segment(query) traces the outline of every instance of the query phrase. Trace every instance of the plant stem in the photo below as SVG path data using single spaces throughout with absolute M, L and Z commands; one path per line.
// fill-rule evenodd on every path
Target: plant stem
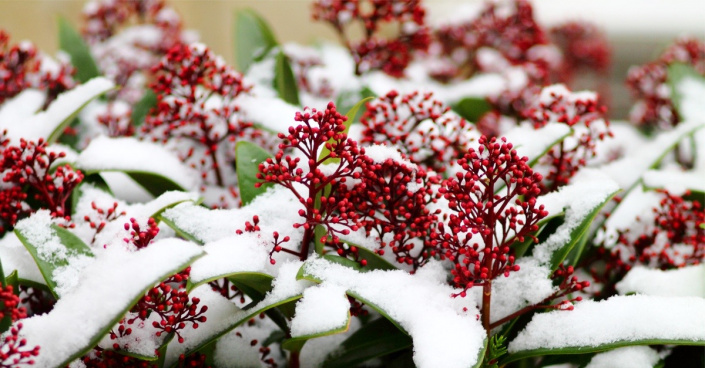
M 300 366 L 299 356 L 299 352 L 297 352 L 291 351 L 290 353 L 288 365 L 289 368 L 299 368 Z

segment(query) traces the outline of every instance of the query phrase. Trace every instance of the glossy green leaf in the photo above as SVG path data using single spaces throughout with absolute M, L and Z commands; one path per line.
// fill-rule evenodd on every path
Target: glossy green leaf
M 144 89 L 144 96 L 133 107 L 131 115 L 131 120 L 134 127 L 140 127 L 144 122 L 151 109 L 156 107 L 158 102 L 156 94 L 150 88 Z
M 236 165 L 239 189 L 243 205 L 247 205 L 257 196 L 263 193 L 274 184 L 270 183 L 264 183 L 257 189 L 254 184 L 260 181 L 255 176 L 259 171 L 259 165 L 267 159 L 273 157 L 270 153 L 253 143 L 245 141 L 241 141 L 236 144 Z
M 275 59 L 274 82 L 274 86 L 280 98 L 290 104 L 295 105 L 300 105 L 298 89 L 298 83 L 292 69 L 289 58 L 280 50 Z
M 66 252 L 69 258 L 60 258 L 56 256 L 51 260 L 44 259 L 39 253 L 38 249 L 44 245 L 31 243 L 25 233 L 19 228 L 15 228 L 15 233 L 28 251 L 36 263 L 46 283 L 54 297 L 58 299 L 58 295 L 55 291 L 57 284 L 53 277 L 53 273 L 57 268 L 68 266 L 71 257 L 78 255 L 93 257 L 93 253 L 85 243 L 75 235 L 67 230 L 52 224 L 51 229 L 60 241 L 61 245 L 65 247 L 68 251 Z
M 452 105 L 452 109 L 459 115 L 468 121 L 475 123 L 486 113 L 492 110 L 492 106 L 485 98 L 473 97 L 467 97 Z
M 367 248 L 363 247 L 358 247 L 358 256 L 362 259 L 366 260 L 367 264 L 361 269 L 363 271 L 379 269 L 386 270 L 394 270 L 399 268 L 380 256 L 373 251 Z
M 170 219 L 164 216 L 159 216 L 159 221 L 165 224 L 169 227 L 174 230 L 177 235 L 182 238 L 190 241 L 200 245 L 204 245 L 204 242 L 200 239 L 194 234 L 188 231 L 181 228 Z
M 88 46 L 79 34 L 65 18 L 61 17 L 58 19 L 59 37 L 59 48 L 70 55 L 72 64 L 76 69 L 76 78 L 81 82 L 85 82 L 92 78 L 99 76 L 100 72 L 96 63 L 91 54 Z
M 605 204 L 611 200 L 619 191 L 619 190 L 612 193 L 603 200 L 601 204 L 592 209 L 586 216 L 582 218 L 579 225 L 575 227 L 571 230 L 569 239 L 552 254 L 551 261 L 551 270 L 555 272 L 566 257 L 581 240 L 588 231 L 594 220 L 601 211 Z
M 235 13 L 234 30 L 235 28 L 235 57 L 236 63 L 241 72 L 245 73 L 251 64 L 260 60 L 269 53 L 270 50 L 278 44 L 271 29 L 263 18 L 252 9 L 244 9 Z
M 324 368 L 339 368 L 357 366 L 372 359 L 380 357 L 412 347 L 412 340 L 408 335 L 401 331 L 385 318 L 379 318 L 363 326 L 344 341 L 336 352 L 335 355 L 327 358 L 323 365 Z
M 342 333 L 346 332 L 349 328 L 351 318 L 349 310 L 346 324 L 338 328 L 331 330 L 309 335 L 296 337 L 285 340 L 282 344 L 283 349 L 295 352 L 300 352 L 306 342 L 311 339 Z
M 668 66 L 667 77 L 667 83 L 671 90 L 671 98 L 676 109 L 681 114 L 683 114 L 682 107 L 684 99 L 686 98 L 679 87 L 682 82 L 687 79 L 691 79 L 705 85 L 705 76 L 700 75 L 692 66 L 681 63 L 675 63 Z

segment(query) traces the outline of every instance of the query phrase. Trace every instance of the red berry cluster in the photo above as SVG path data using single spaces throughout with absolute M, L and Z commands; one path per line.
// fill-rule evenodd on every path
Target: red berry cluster
M 431 92 L 422 94 L 417 91 L 402 96 L 397 91 L 391 91 L 385 95 L 367 104 L 366 111 L 360 120 L 364 127 L 362 142 L 367 143 L 394 145 L 413 162 L 437 172 L 444 172 L 447 166 L 466 152 L 472 139 L 469 133 L 472 129 L 472 125 L 450 111 L 450 107 L 435 99 Z
M 144 368 L 154 368 L 158 366 L 154 363 L 137 358 L 124 355 L 119 351 L 103 349 L 104 348 L 96 347 L 88 354 L 80 359 L 86 368 L 114 368 L 121 367 Z
M 68 63 L 59 63 L 57 71 L 49 68 L 43 68 L 43 57 L 31 43 L 25 42 L 15 45 L 9 46 L 9 35 L 4 31 L 0 29 L 0 104 L 9 98 L 13 97 L 28 88 L 33 88 L 47 91 L 47 96 L 44 108 L 61 93 L 74 87 L 75 83 L 72 77 L 75 71 Z
M 355 205 L 360 216 L 358 225 L 365 229 L 368 237 L 374 231 L 380 242 L 380 248 L 375 251 L 382 256 L 388 248 L 396 255 L 397 262 L 412 266 L 414 270 L 425 264 L 427 260 L 435 255 L 435 250 L 430 244 L 429 233 L 440 211 L 431 211 L 427 205 L 436 200 L 430 185 L 440 183 L 440 176 L 429 175 L 422 169 L 408 162 L 402 162 L 389 158 L 381 162 L 377 162 L 366 155 L 360 159 L 361 174 L 359 180 L 351 189 L 341 188 L 339 197 L 346 198 Z
M 667 48 L 657 60 L 639 67 L 633 67 L 629 70 L 626 82 L 633 95 L 637 100 L 630 114 L 630 119 L 634 124 L 648 129 L 655 128 L 665 129 L 676 125 L 681 120 L 671 100 L 670 92 L 666 84 L 668 66 L 675 63 L 684 63 L 692 66 L 700 75 L 705 75 L 705 43 L 693 38 L 682 38 Z
M 574 129 L 574 141 L 564 140 L 552 147 L 542 159 L 542 163 L 550 167 L 549 171 L 541 185 L 543 193 L 547 193 L 567 184 L 580 168 L 586 166 L 588 160 L 596 155 L 597 142 L 613 136 L 609 128 L 609 121 L 605 118 L 606 108 L 599 103 L 597 95 L 589 94 L 572 93 L 561 84 L 544 88 L 536 102 L 522 112 L 523 116 L 530 120 L 537 129 L 551 122 L 563 123 Z
M 18 198 L 30 198 L 38 203 L 38 207 L 50 210 L 52 217 L 69 219 L 68 213 L 67 202 L 72 192 L 83 179 L 83 174 L 67 165 L 55 166 L 58 161 L 66 156 L 63 152 L 58 153 L 47 150 L 47 143 L 41 138 L 36 142 L 21 139 L 18 146 L 10 145 L 4 147 L 0 161 L 0 166 L 3 170 L 3 182 L 13 185 L 18 188 L 29 188 L 29 196 L 19 196 Z M 3 218 L 7 225 L 12 226 L 20 214 L 24 213 L 26 207 L 14 203 L 15 213 L 11 213 L 13 203 L 4 202 L 3 208 L 8 216 Z
M 183 152 L 179 152 L 183 159 L 189 160 L 193 167 L 201 170 L 204 184 L 210 181 L 219 186 L 232 185 L 222 173 L 223 168 L 234 162 L 233 152 L 235 141 L 245 136 L 252 124 L 241 121 L 238 115 L 239 108 L 235 99 L 250 88 L 243 83 L 242 76 L 204 46 L 199 44 L 187 45 L 179 44 L 168 51 L 167 55 L 155 69 L 156 81 L 151 85 L 159 100 L 156 109 L 146 120 L 142 130 L 146 134 L 164 142 L 174 138 L 193 143 Z
M 374 70 L 381 70 L 391 76 L 396 77 L 402 77 L 406 68 L 413 58 L 413 51 L 425 51 L 430 43 L 430 34 L 424 22 L 425 11 L 420 0 L 399 1 L 389 0 L 318 0 L 313 3 L 313 19 L 330 23 L 335 29 L 350 51 L 355 62 L 355 71 L 358 75 Z M 349 25 L 355 21 L 362 23 L 364 30 L 364 35 L 362 40 L 355 42 L 351 41 L 346 31 Z M 395 38 L 383 38 L 381 30 L 384 23 L 396 23 L 399 32 Z
M 155 220 L 150 217 L 147 224 L 147 229 L 142 230 L 136 219 L 130 217 L 130 223 L 125 223 L 124 227 L 126 231 L 130 231 L 130 237 L 124 239 L 125 242 L 133 244 L 137 249 L 141 249 L 147 247 L 159 233 L 159 228 Z
M 576 73 L 585 70 L 593 71 L 605 75 L 609 70 L 611 58 L 611 50 L 605 34 L 599 28 L 593 24 L 581 21 L 573 21 L 551 28 L 550 35 L 552 41 L 562 52 L 563 57 L 562 64 L 558 73 L 558 80 L 564 83 L 572 81 Z
M 364 149 L 359 148 L 354 140 L 348 138 L 344 123 L 347 118 L 336 111 L 335 105 L 331 102 L 323 112 L 307 108 L 303 113 L 297 112 L 294 120 L 300 123 L 297 127 L 290 127 L 288 134 L 279 133 L 279 137 L 283 142 L 274 158 L 268 158 L 264 163 L 260 164 L 256 179 L 283 186 L 292 192 L 304 207 L 299 210 L 299 216 L 303 217 L 303 222 L 294 224 L 294 228 L 304 228 L 304 236 L 300 250 L 286 250 L 288 252 L 299 256 L 301 260 L 307 259 L 310 245 L 314 240 L 314 230 L 316 226 L 322 226 L 327 234 L 322 241 L 328 242 L 331 246 L 342 249 L 337 234 L 347 234 L 358 229 L 357 222 L 358 214 L 354 204 L 345 198 L 338 198 L 335 194 L 348 178 L 359 179 L 360 173 L 355 171 L 359 157 L 364 154 Z M 284 153 L 291 150 L 296 151 L 301 157 L 293 157 Z M 262 182 L 257 182 L 256 187 L 262 186 Z
M 22 322 L 17 322 L 11 326 L 9 331 L 2 340 L 0 347 L 0 367 L 5 368 L 13 368 L 24 364 L 33 365 L 35 361 L 31 358 L 39 355 L 40 347 L 36 346 L 30 349 L 26 347 L 27 341 L 19 337 L 20 330 L 22 329 Z M 15 293 L 12 285 L 0 286 L 0 319 L 8 318 L 13 323 L 19 320 L 27 317 L 25 308 L 19 307 L 20 299 Z
M 664 190 L 657 190 L 662 197 L 658 206 L 653 208 L 654 218 L 652 222 L 647 223 L 637 220 L 637 222 L 646 225 L 639 233 L 633 233 L 628 230 L 621 231 L 618 238 L 618 244 L 610 250 L 601 248 L 604 257 L 607 261 L 604 272 L 600 273 L 593 271 L 593 276 L 598 280 L 609 284 L 611 279 L 619 279 L 635 265 L 644 265 L 651 268 L 670 269 L 702 263 L 705 259 L 705 210 L 700 202 L 696 200 L 688 200 Z
M 149 291 L 130 311 L 138 315 L 121 323 L 131 325 L 138 319 L 144 320 L 152 313 L 157 313 L 160 318 L 160 322 L 154 321 L 152 325 L 155 329 L 156 336 L 160 336 L 164 333 L 170 334 L 175 333 L 179 343 L 185 342 L 180 333 L 189 322 L 194 329 L 199 328 L 199 323 L 206 322 L 205 312 L 209 309 L 206 305 L 199 308 L 200 299 L 196 297 L 190 298 L 186 290 L 186 285 L 190 272 L 190 267 L 172 276 Z M 125 328 L 124 333 L 129 334 Z M 115 334 L 111 332 L 111 338 Z
M 493 279 L 503 274 L 507 276 L 510 272 L 518 270 L 510 247 L 515 241 L 523 242 L 525 237 L 536 238 L 531 234 L 538 230 L 537 222 L 548 215 L 542 205 L 538 206 L 534 197 L 540 193 L 541 175 L 532 171 L 527 162 L 528 158 L 518 156 L 511 143 L 507 143 L 505 139 L 499 140 L 482 136 L 479 141 L 480 145 L 477 150 L 471 149 L 458 163 L 464 170 L 443 181 L 439 192 L 448 203 L 451 214 L 445 215 L 432 234 L 432 243 L 436 246 L 441 257 L 452 261 L 455 265 L 452 271 L 454 285 L 466 290 L 476 285 L 489 285 Z M 465 296 L 465 290 L 455 296 Z
M 96 215 L 85 215 L 83 219 L 95 232 L 92 238 L 91 244 L 95 244 L 96 237 L 105 227 L 108 222 L 112 222 L 127 214 L 125 211 L 119 212 L 117 211 L 118 203 L 114 201 L 112 206 L 106 209 L 98 207 L 95 202 L 91 202 L 91 207 L 95 214 Z

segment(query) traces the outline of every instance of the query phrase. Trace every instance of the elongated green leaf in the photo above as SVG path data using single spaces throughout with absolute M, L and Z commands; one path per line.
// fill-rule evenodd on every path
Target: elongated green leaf
M 280 98 L 290 104 L 295 105 L 299 105 L 298 84 L 288 57 L 280 50 L 275 59 L 274 82 L 274 86 Z
M 11 273 L 5 277 L 0 264 L 0 274 L 2 274 L 2 287 L 12 286 L 14 294 L 19 295 L 19 281 L 18 277 L 17 270 L 15 270 Z M 12 315 L 9 313 L 5 313 L 4 317 L 0 321 L 0 333 L 3 333 L 9 329 L 12 324 Z M 0 304 L 0 311 L 5 312 L 5 308 L 4 304 Z
M 92 78 L 99 76 L 100 74 L 98 67 L 90 52 L 89 48 L 78 32 L 74 29 L 68 21 L 62 17 L 58 18 L 59 37 L 59 47 L 70 55 L 72 64 L 76 69 L 76 77 L 80 82 L 85 82 Z
M 462 99 L 452 106 L 453 111 L 454 111 L 459 115 L 467 120 L 467 121 L 475 123 L 487 112 L 491 111 L 492 107 L 490 103 L 484 98 L 472 97 L 468 97 Z
M 134 181 L 145 189 L 151 194 L 156 197 L 168 191 L 182 191 L 186 189 L 173 181 L 168 177 L 155 174 L 156 173 L 133 171 L 135 172 L 126 172 Z
M 341 327 L 326 331 L 304 336 L 300 336 L 292 338 L 285 340 L 282 344 L 283 349 L 295 352 L 300 352 L 306 342 L 311 339 L 332 335 L 345 332 L 349 329 L 350 321 L 350 314 L 348 311 L 348 316 L 347 323 Z
M 357 366 L 367 361 L 412 347 L 412 339 L 385 318 L 378 318 L 362 327 L 343 342 L 334 357 L 330 357 L 324 362 L 323 367 L 328 368 L 339 368 Z
M 274 184 L 270 183 L 263 183 L 258 189 L 254 186 L 259 180 L 255 177 L 259 170 L 259 165 L 268 158 L 273 157 L 270 153 L 253 143 L 245 141 L 241 141 L 236 144 L 236 164 L 238 183 L 242 200 L 244 205 L 248 204 L 258 195 L 263 193 Z
M 135 104 L 132 109 L 131 118 L 133 126 L 137 127 L 141 126 L 152 108 L 156 107 L 157 103 L 157 96 L 151 89 L 147 88 L 142 99 Z
M 681 116 L 684 112 L 683 107 L 684 100 L 688 97 L 683 94 L 682 88 L 678 87 L 687 79 L 689 79 L 705 86 L 705 77 L 699 74 L 692 66 L 681 63 L 675 63 L 668 66 L 667 78 L 667 82 L 671 90 L 672 102 Z
M 251 9 L 246 9 L 236 12 L 234 24 L 235 34 L 235 57 L 236 63 L 241 72 L 245 73 L 253 62 L 259 61 L 268 54 L 270 50 L 278 44 L 273 33 L 268 25 L 261 16 Z
M 36 223 L 31 217 L 23 222 L 18 223 L 15 229 L 15 233 L 31 255 L 37 264 L 42 275 L 49 289 L 56 299 L 60 298 L 56 290 L 58 285 L 54 278 L 54 274 L 57 269 L 68 266 L 73 258 L 79 256 L 93 257 L 93 253 L 87 245 L 76 236 L 67 230 L 52 224 L 51 226 L 45 229 L 37 229 L 44 225 L 40 222 Z M 55 247 L 60 245 L 66 250 L 48 250 L 47 247 Z M 38 238 L 35 234 L 39 231 L 49 236 Z M 44 243 L 34 243 L 39 240 Z
M 368 270 L 374 270 L 378 269 L 385 270 L 394 270 L 399 268 L 397 267 L 380 256 L 373 251 L 364 247 L 358 247 L 358 254 L 360 258 L 367 261 L 367 263 L 362 269 L 363 271 Z

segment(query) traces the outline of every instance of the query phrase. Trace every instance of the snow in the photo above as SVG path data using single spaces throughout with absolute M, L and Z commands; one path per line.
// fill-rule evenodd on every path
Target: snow
M 275 96 L 260 96 L 240 95 L 237 100 L 242 115 L 245 120 L 260 125 L 269 130 L 286 133 L 289 127 L 297 124 L 294 120 L 295 114 L 303 109 L 293 106 Z M 253 94 L 259 90 L 255 89 Z
M 686 190 L 705 192 L 705 170 L 695 171 L 665 170 L 650 170 L 643 174 L 643 182 L 646 187 L 655 188 L 663 188 L 667 190 L 672 194 L 676 195 L 680 195 L 684 194 Z
M 291 337 L 297 337 L 306 336 L 324 333 L 346 327 L 350 319 L 350 314 L 349 312 L 350 304 L 345 293 L 346 291 L 344 287 L 333 284 L 325 284 L 306 289 L 303 293 L 303 298 L 297 302 L 295 315 L 291 322 Z
M 705 126 L 702 122 L 683 122 L 676 126 L 673 130 L 661 133 L 655 138 L 641 145 L 627 156 L 602 166 L 600 169 L 617 182 L 622 189 L 629 189 L 640 179 L 644 172 L 650 169 L 659 162 L 665 153 L 676 145 L 685 136 Z
M 705 265 L 694 265 L 672 270 L 667 270 L 651 269 L 639 266 L 632 269 L 627 274 L 616 286 L 617 291 L 621 294 L 634 293 L 659 296 L 689 296 L 705 298 Z
M 651 368 L 655 366 L 661 358 L 657 351 L 647 346 L 630 346 L 628 347 L 620 348 L 597 354 L 590 361 L 586 368 L 610 368 L 614 367 L 631 368 Z
M 502 135 L 507 138 L 507 142 L 512 143 L 517 152 L 520 157 L 526 156 L 532 161 L 538 158 L 552 147 L 557 141 L 571 133 L 571 129 L 566 124 L 556 123 L 550 123 L 539 129 L 535 129 L 530 123 L 524 123 Z
M 53 103 L 44 111 L 36 114 L 26 119 L 20 124 L 14 120 L 0 120 L 0 130 L 7 129 L 8 135 L 12 140 L 19 141 L 20 138 L 27 140 L 35 141 L 41 138 L 47 139 L 57 127 L 85 104 L 102 93 L 114 88 L 114 83 L 108 79 L 103 77 L 96 77 L 83 84 L 76 87 L 59 95 Z
M 222 368 L 263 367 L 268 367 L 261 359 L 260 347 L 264 345 L 265 340 L 273 333 L 282 330 L 268 318 L 255 318 L 248 323 L 235 329 L 224 335 L 216 341 L 215 353 L 213 356 L 215 366 Z M 283 359 L 282 350 L 274 348 L 269 353 L 268 358 L 273 358 L 278 365 L 282 366 L 286 365 Z M 253 346 L 252 341 L 257 341 Z
M 118 171 L 150 173 L 165 177 L 187 190 L 195 188 L 198 179 L 197 174 L 174 155 L 162 146 L 148 141 L 140 141 L 134 138 L 110 138 L 101 136 L 93 139 L 89 145 L 82 152 L 77 159 L 76 166 L 81 169 L 88 172 L 103 171 Z
M 2 263 L 2 268 L 6 276 L 17 270 L 19 278 L 41 284 L 46 284 L 46 283 L 35 261 L 14 232 L 7 232 L 0 242 L 0 260 Z
M 595 237 L 595 243 L 601 244 L 607 248 L 613 248 L 617 243 L 620 232 L 629 229 L 635 236 L 644 233 L 645 227 L 648 223 L 652 222 L 654 214 L 651 209 L 659 207 L 660 197 L 655 191 L 648 191 L 639 186 L 629 192 L 622 200 L 619 205 L 605 222 L 603 227 L 598 231 Z M 640 221 L 635 221 L 638 217 Z
M 596 169 L 583 169 L 574 176 L 570 184 L 561 188 L 556 192 L 552 192 L 540 197 L 537 201 L 538 205 L 544 205 L 550 216 L 565 211 L 564 222 L 543 242 L 534 247 L 533 256 L 543 265 L 548 265 L 554 252 L 571 240 L 571 234 L 595 208 L 601 205 L 610 195 L 619 190 L 617 183 Z
M 705 80 L 688 75 L 676 86 L 676 88 L 682 97 L 681 104 L 679 110 L 680 115 L 683 120 L 705 122 L 705 106 L 702 102 L 705 98 Z
M 34 89 L 26 89 L 14 97 L 3 102 L 0 106 L 0 127 L 5 127 L 2 129 L 12 129 L 16 126 L 18 121 L 24 121 L 29 118 L 41 109 L 46 97 L 44 92 Z
M 111 339 L 109 334 L 105 335 L 98 345 L 105 349 L 113 349 L 113 344 L 118 344 L 130 353 L 145 357 L 156 357 L 155 351 L 162 345 L 167 335 L 165 334 L 159 337 L 156 336 L 156 329 L 151 324 L 162 321 L 158 313 L 152 313 L 142 322 L 135 313 L 131 313 L 126 314 L 126 319 L 135 319 L 134 324 L 125 324 L 126 328 L 129 328 L 133 331 L 128 335 L 118 337 L 114 340 Z M 117 325 L 112 329 L 117 332 Z
M 451 298 L 451 293 L 458 292 L 445 283 L 446 272 L 439 263 L 433 262 L 428 264 L 413 275 L 401 270 L 389 271 L 378 270 L 362 273 L 338 264 L 331 263 L 321 258 L 314 257 L 309 259 L 304 266 L 305 274 L 319 280 L 324 284 L 333 284 L 344 288 L 367 304 L 375 306 L 383 311 L 412 337 L 414 344 L 414 361 L 417 367 L 469 367 L 475 364 L 479 353 L 484 345 L 485 332 L 477 318 L 478 313 L 475 305 L 467 298 Z
M 245 233 L 238 236 L 231 236 L 212 242 L 205 244 L 203 248 L 207 254 L 192 264 L 191 273 L 191 282 L 197 284 L 211 280 L 224 277 L 231 274 L 241 272 L 265 272 L 266 267 L 269 263 L 269 249 L 266 248 L 267 243 L 258 238 L 258 236 L 251 233 Z
M 97 258 L 95 262 L 84 269 L 78 285 L 61 298 L 50 313 L 24 319 L 21 334 L 27 341 L 27 346 L 41 346 L 41 353 L 35 360 L 35 366 L 47 367 L 64 365 L 89 350 L 95 342 L 99 338 L 122 317 L 132 303 L 140 297 L 149 288 L 167 276 L 183 268 L 202 253 L 198 246 L 176 239 L 167 239 L 153 243 L 148 247 L 137 252 L 125 252 L 116 248 L 104 256 Z
M 360 318 L 351 318 L 349 322 L 348 330 L 344 332 L 320 337 L 314 339 L 308 340 L 301 350 L 300 355 L 300 361 L 301 367 L 308 368 L 315 368 L 322 367 L 324 363 L 329 356 L 334 356 L 340 352 L 341 344 L 361 327 Z
M 628 296 L 615 296 L 603 301 L 584 301 L 575 304 L 572 311 L 556 311 L 534 315 L 529 323 L 508 346 L 508 352 L 513 353 L 537 349 L 586 348 L 596 348 L 609 344 L 655 340 L 680 340 L 693 342 L 705 340 L 705 328 L 694 328 L 694 326 L 705 326 L 705 299 L 693 297 L 670 297 L 635 295 Z
M 389 147 L 385 145 L 374 144 L 372 145 L 364 147 L 365 155 L 372 159 L 376 163 L 383 163 L 389 159 L 408 167 L 415 168 L 416 166 L 415 164 L 411 163 L 408 159 L 404 159 L 399 151 L 392 147 Z

